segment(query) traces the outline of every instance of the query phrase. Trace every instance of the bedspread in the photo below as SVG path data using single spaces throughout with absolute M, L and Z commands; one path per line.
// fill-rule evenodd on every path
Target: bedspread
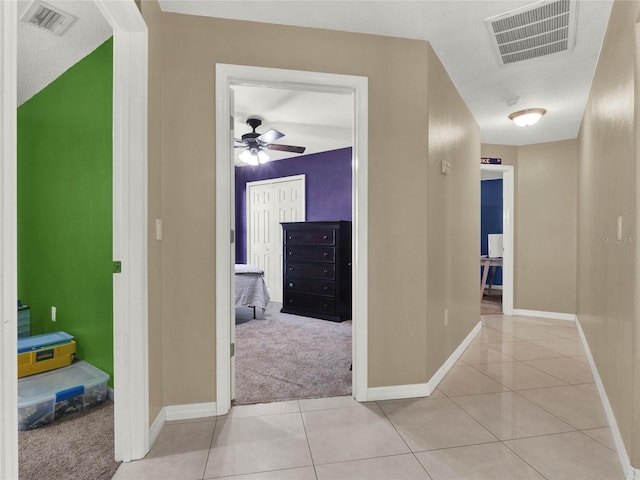
M 255 266 L 244 264 L 235 264 L 235 305 L 238 306 L 259 308 L 263 314 L 270 300 L 268 290 L 263 277 L 263 271 Z

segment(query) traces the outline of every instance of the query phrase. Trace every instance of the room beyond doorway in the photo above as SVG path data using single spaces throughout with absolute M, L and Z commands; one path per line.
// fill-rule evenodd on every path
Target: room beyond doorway
M 216 231 L 216 295 L 217 299 L 216 318 L 216 384 L 217 388 L 216 409 L 219 415 L 226 414 L 231 406 L 232 373 L 233 369 L 231 320 L 235 321 L 232 293 L 233 275 L 232 261 L 234 257 L 233 246 L 229 241 L 234 208 L 232 183 L 233 165 L 229 160 L 232 156 L 231 128 L 228 121 L 233 110 L 230 92 L 233 85 L 248 85 L 297 88 L 313 91 L 341 93 L 351 97 L 353 128 L 353 265 L 353 386 L 352 391 L 356 399 L 366 400 L 367 390 L 367 250 L 367 91 L 367 79 L 363 77 L 243 66 L 218 64 L 216 75 L 217 118 L 216 125 Z
M 514 167 L 507 165 L 488 165 L 482 164 L 480 168 L 481 170 L 481 180 L 485 180 L 498 179 L 502 180 L 502 224 L 503 236 L 502 240 L 503 246 L 502 269 L 501 311 L 497 312 L 496 302 L 490 297 L 486 298 L 486 306 L 485 310 L 486 314 L 503 313 L 509 315 L 513 314 L 513 284 L 515 259 L 514 244 L 514 223 L 515 219 L 514 196 Z M 480 291 L 481 304 L 486 291 Z
M 245 163 L 245 148 L 236 148 L 234 163 L 236 253 L 235 292 L 235 321 L 230 326 L 235 333 L 234 405 L 348 395 L 352 395 L 352 321 L 334 322 L 315 317 L 336 305 L 342 272 L 347 271 L 337 259 L 322 259 L 320 270 L 312 268 L 311 259 L 302 257 L 311 250 L 326 248 L 331 251 L 344 251 L 339 232 L 330 225 L 336 222 L 351 222 L 353 217 L 353 159 L 352 96 L 347 93 L 321 92 L 294 89 L 243 85 L 232 87 L 234 102 L 234 139 L 247 138 L 249 119 L 260 118 L 261 123 L 255 133 L 285 135 L 272 142 L 274 147 L 285 144 L 301 146 L 305 152 L 284 152 L 264 147 L 263 163 L 255 165 Z M 307 242 L 301 236 L 286 263 L 283 250 L 293 232 L 284 235 L 283 225 L 292 224 L 306 228 L 320 228 L 328 240 Z M 300 301 L 307 303 L 303 311 L 281 311 L 284 299 L 288 310 Z M 351 272 L 349 268 L 348 297 L 351 297 Z M 282 271 L 285 264 L 294 270 L 287 269 L 286 282 Z M 248 272 L 263 272 L 262 279 Z M 352 247 L 349 241 L 348 256 L 350 260 Z M 270 298 L 268 304 L 263 303 L 265 294 Z

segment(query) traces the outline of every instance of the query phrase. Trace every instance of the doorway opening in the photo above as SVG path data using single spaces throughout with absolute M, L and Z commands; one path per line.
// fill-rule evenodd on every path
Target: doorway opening
M 113 3 L 103 0 L 93 0 L 114 30 L 114 82 L 113 195 L 114 203 L 113 250 L 114 258 L 122 261 L 122 274 L 114 277 L 114 377 L 118 378 L 118 387 L 115 393 L 115 455 L 117 460 L 128 461 L 141 458 L 147 453 L 149 444 L 147 332 L 147 242 L 146 237 L 147 131 L 147 28 L 134 1 Z M 0 125 L 0 178 L 3 185 L 0 202 L 4 206 L 0 211 L 0 264 L 3 275 L 0 306 L 3 316 L 0 350 L 2 361 L 0 380 L 4 394 L 0 399 L 0 477 L 16 478 L 18 470 L 18 451 L 15 439 L 17 428 L 17 391 L 15 339 L 17 334 L 16 225 L 16 100 L 17 4 L 13 2 L 0 2 L 0 19 L 3 48 L 0 52 L 0 68 L 4 73 L 0 78 Z
M 350 359 L 353 365 L 352 394 L 357 400 L 365 400 L 367 388 L 366 378 L 367 366 L 366 336 L 367 326 L 366 312 L 367 306 L 366 298 L 367 244 L 366 240 L 367 222 L 366 202 L 367 198 L 367 121 L 367 79 L 363 77 L 219 64 L 217 68 L 216 97 L 217 102 L 216 161 L 216 216 L 217 234 L 216 257 L 216 291 L 217 295 L 216 324 L 216 381 L 217 389 L 216 408 L 219 415 L 228 413 L 233 396 L 234 382 L 235 300 L 234 296 L 236 247 L 234 243 L 235 233 L 235 176 L 233 158 L 233 133 L 229 121 L 224 120 L 233 116 L 234 108 L 233 86 L 245 86 L 338 94 L 348 97 L 353 128 L 351 138 L 352 151 L 351 158 L 353 175 L 352 218 L 353 239 L 351 251 L 352 263 L 352 332 L 353 346 Z
M 514 241 L 514 167 L 505 165 L 483 165 L 481 167 L 481 180 L 482 184 L 481 193 L 481 285 L 480 289 L 481 307 L 481 314 L 513 314 Z
M 234 157 L 236 226 L 235 297 L 235 346 L 234 405 L 351 395 L 352 333 L 350 263 L 351 249 L 350 238 L 345 230 L 352 226 L 352 99 L 350 94 L 322 92 L 269 87 L 233 86 L 236 148 Z M 260 119 L 259 138 L 279 137 L 259 150 L 264 163 L 255 165 L 245 163 L 247 149 L 242 147 L 254 119 Z

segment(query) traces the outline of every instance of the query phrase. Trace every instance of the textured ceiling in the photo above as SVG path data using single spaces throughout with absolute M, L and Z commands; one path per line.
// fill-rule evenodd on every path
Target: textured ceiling
M 537 143 L 576 138 L 612 4 L 610 0 L 578 1 L 576 45 L 572 51 L 500 67 L 489 38 L 484 19 L 533 3 L 529 1 L 496 0 L 450 1 L 421 0 L 327 1 L 304 0 L 276 1 L 214 0 L 158 0 L 165 11 L 366 33 L 430 41 L 479 125 L 483 142 L 516 145 Z M 19 24 L 18 79 L 18 101 L 20 105 L 111 36 L 111 30 L 91 1 L 51 1 L 47 2 L 79 17 L 64 36 L 59 37 L 26 24 Z M 268 95 L 247 88 L 236 95 L 236 137 L 248 131 L 243 116 L 256 115 L 266 120 L 262 130 L 276 128 L 286 134 L 278 143 L 308 146 L 308 152 L 342 147 L 349 128 L 350 117 L 338 118 L 336 108 L 322 108 L 326 103 L 340 99 L 319 99 L 292 92 L 272 91 Z M 524 128 L 516 127 L 507 117 L 513 110 L 542 106 L 549 111 L 536 126 Z M 31 2 L 19 0 L 19 16 Z M 521 98 L 516 106 L 507 106 L 506 101 L 515 97 Z
M 17 101 L 19 106 L 37 93 L 76 63 L 112 36 L 112 29 L 97 9 L 92 1 L 49 1 L 48 4 L 56 7 L 79 18 L 69 28 L 64 35 L 59 36 L 35 26 L 18 21 L 18 52 L 17 56 L 18 84 Z M 18 0 L 18 20 L 33 2 L 23 0 Z
M 425 40 L 430 42 L 481 128 L 482 142 L 520 145 L 576 138 L 612 4 L 610 0 L 578 1 L 576 45 L 573 51 L 500 67 L 483 20 L 535 2 L 506 0 L 442 1 L 427 0 L 417 1 L 390 0 L 356 1 L 306 1 L 182 0 L 159 0 L 163 10 L 190 14 L 383 35 Z M 513 111 L 532 107 L 546 108 L 549 112 L 536 126 L 527 128 L 515 127 L 507 117 Z M 506 100 L 519 96 L 521 102 L 515 107 L 506 106 Z

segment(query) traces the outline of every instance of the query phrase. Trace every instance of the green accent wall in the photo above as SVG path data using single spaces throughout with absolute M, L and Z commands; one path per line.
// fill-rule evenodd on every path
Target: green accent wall
M 77 357 L 90 363 L 113 376 L 112 197 L 112 97 L 113 43 L 111 38 L 63 74 L 39 93 L 18 108 L 18 294 L 21 301 L 31 307 L 32 335 L 64 330 L 74 336 L 77 343 Z M 57 322 L 51 322 L 51 306 L 57 307 Z

